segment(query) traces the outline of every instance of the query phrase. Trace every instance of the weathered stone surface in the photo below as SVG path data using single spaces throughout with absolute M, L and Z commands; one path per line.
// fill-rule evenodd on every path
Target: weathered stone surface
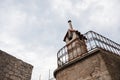
M 109 53 L 104 51 L 103 50 L 101 55 L 104 60 L 108 70 L 111 76 L 112 80 L 120 80 L 120 56 L 118 55 L 113 54 L 115 53 Z
M 117 55 L 103 50 L 99 50 L 99 51 L 94 52 L 90 55 L 86 57 L 85 57 L 77 62 L 72 63 L 68 66 L 66 67 L 62 67 L 56 70 L 55 72 L 56 80 L 120 80 L 120 56 Z
M 0 80 L 30 80 L 31 78 L 31 77 L 33 66 L 27 63 L 23 62 L 23 61 L 16 58 L 8 54 L 7 53 L 0 50 Z

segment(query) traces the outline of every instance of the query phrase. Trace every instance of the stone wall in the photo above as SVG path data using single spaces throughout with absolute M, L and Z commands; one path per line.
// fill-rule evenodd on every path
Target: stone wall
M 27 63 L 23 62 L 23 61 L 16 58 L 8 54 L 7 53 L 0 50 L 0 80 L 30 80 L 31 78 L 31 77 L 33 66 Z
M 120 80 L 120 56 L 118 55 L 113 54 L 115 53 L 110 53 L 103 51 L 101 55 L 104 60 L 106 64 L 106 66 L 111 76 L 112 80 Z
M 94 52 L 90 55 L 79 60 L 80 61 L 74 62 L 72 63 L 67 66 L 62 66 L 64 67 L 58 68 L 55 72 L 55 74 L 56 80 L 120 80 L 120 56 L 116 56 L 115 54 L 111 53 L 101 50 Z

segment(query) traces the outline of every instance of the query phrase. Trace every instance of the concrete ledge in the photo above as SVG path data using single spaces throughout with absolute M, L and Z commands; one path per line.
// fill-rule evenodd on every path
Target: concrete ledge
M 57 68 L 54 72 L 54 77 L 56 78 L 57 73 L 62 70 L 63 70 L 68 67 L 73 65 L 89 57 L 101 51 L 103 49 L 97 48 L 94 49 L 86 53 L 80 57 L 77 58 L 72 60 L 69 62 L 60 67 Z

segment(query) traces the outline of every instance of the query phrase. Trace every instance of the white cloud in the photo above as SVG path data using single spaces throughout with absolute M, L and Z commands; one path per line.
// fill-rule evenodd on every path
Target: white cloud
M 68 19 L 72 19 L 74 28 L 84 33 L 85 32 L 89 30 L 93 30 L 106 36 L 107 36 L 115 41 L 119 42 L 120 37 L 118 37 L 120 30 L 120 23 L 119 25 L 120 18 L 119 13 L 120 15 L 120 4 L 119 6 L 120 1 L 118 0 L 73 0 L 75 1 L 69 0 L 50 0 L 52 1 L 44 0 L 25 0 L 17 1 L 11 0 L 13 1 L 7 0 L 3 0 L 5 1 L 0 1 L 0 45 L 0 49 L 5 51 L 25 61 L 26 62 L 31 63 L 34 67 L 33 71 L 32 80 L 39 80 L 39 76 L 41 75 L 42 76 L 42 80 L 44 80 L 48 79 L 49 68 L 53 71 L 56 67 L 57 66 L 56 61 L 57 63 L 56 55 L 57 51 L 63 46 L 64 46 L 62 40 L 68 28 L 67 21 Z

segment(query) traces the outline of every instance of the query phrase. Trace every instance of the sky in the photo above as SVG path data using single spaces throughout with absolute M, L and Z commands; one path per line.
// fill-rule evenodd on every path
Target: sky
M 67 22 L 68 20 L 72 20 L 72 24 L 74 29 L 78 30 L 82 33 L 86 33 L 87 31 L 92 30 L 118 43 L 120 43 L 120 35 L 119 37 L 120 31 L 120 0 L 0 0 L 0 50 L 2 50 L 24 61 L 33 65 L 34 66 L 31 80 L 39 80 L 40 75 L 41 76 L 41 80 L 48 80 L 49 72 L 50 69 L 51 78 L 53 72 L 57 67 L 57 51 L 65 45 L 66 44 L 62 41 L 69 27 L 68 23 Z

